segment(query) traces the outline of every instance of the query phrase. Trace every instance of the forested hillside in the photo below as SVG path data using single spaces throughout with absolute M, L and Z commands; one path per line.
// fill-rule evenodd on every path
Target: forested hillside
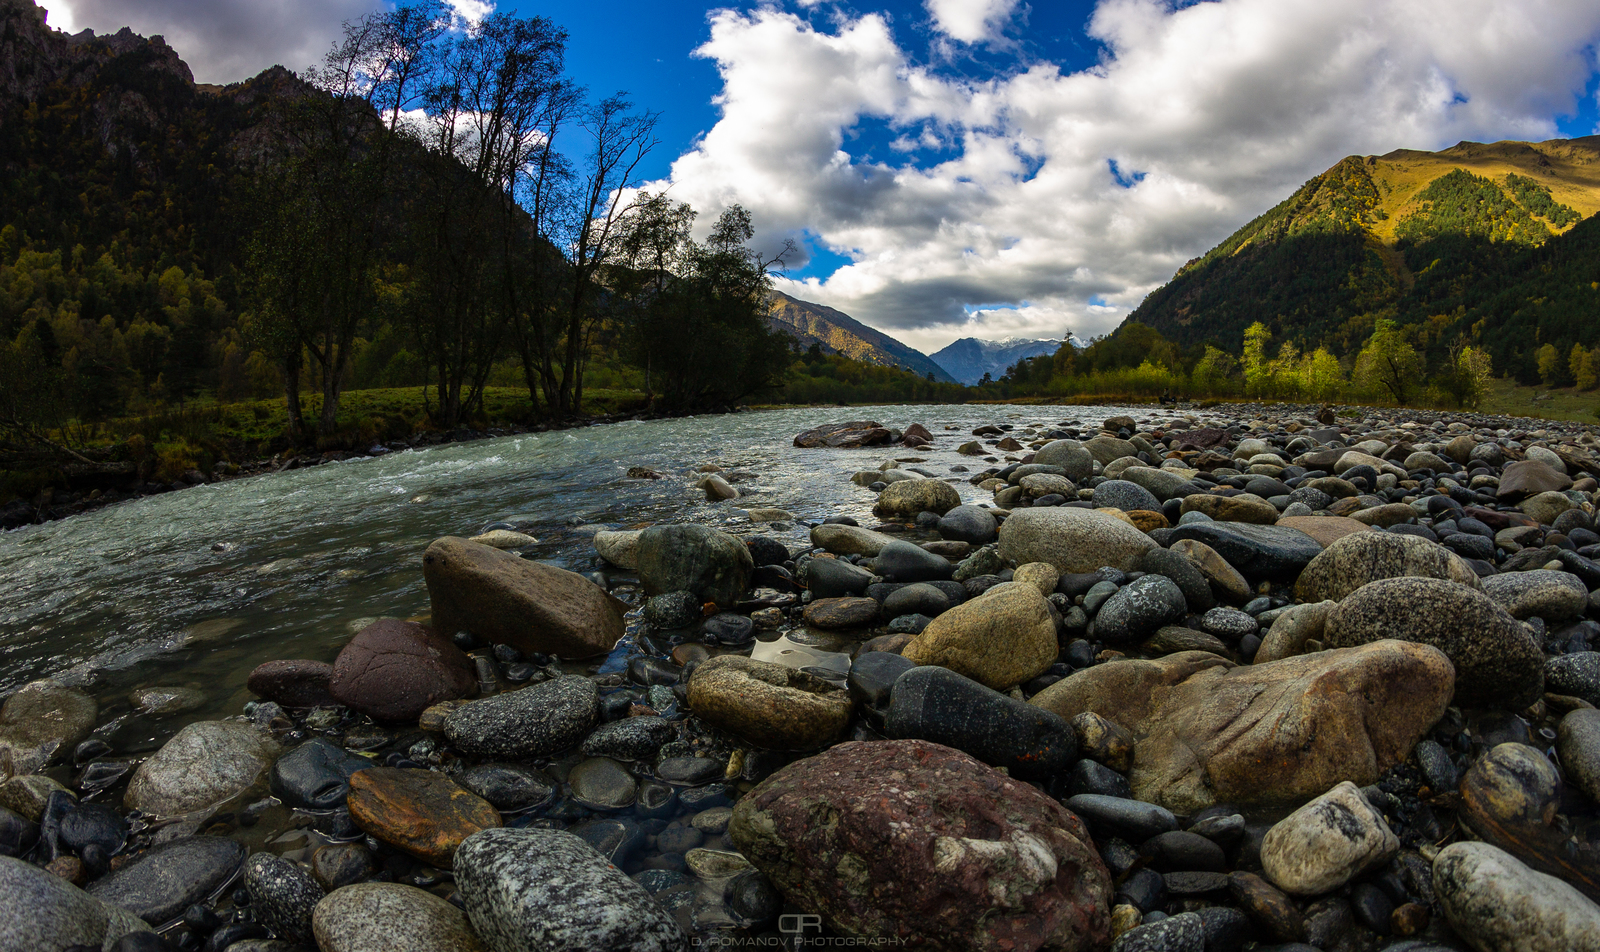
M 1203 256 L 1189 263 L 1129 316 L 1183 346 L 1207 343 L 1239 355 L 1247 326 L 1260 321 L 1276 339 L 1294 341 L 1302 352 L 1325 346 L 1336 356 L 1351 358 L 1382 319 L 1392 320 L 1431 361 L 1462 341 L 1480 346 L 1490 355 L 1496 372 L 1528 382 L 1573 383 L 1572 373 L 1540 374 L 1539 354 L 1600 346 L 1600 259 L 1594 255 L 1597 225 L 1586 219 L 1600 209 L 1600 137 L 1533 143 L 1463 143 L 1438 153 L 1407 151 L 1344 159 Z

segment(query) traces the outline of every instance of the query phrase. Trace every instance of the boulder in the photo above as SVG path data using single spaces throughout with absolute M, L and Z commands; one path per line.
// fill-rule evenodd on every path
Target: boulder
M 812 544 L 836 555 L 859 555 L 867 557 L 875 557 L 883 546 L 896 540 L 894 536 L 855 526 L 836 524 L 821 524 L 811 529 L 810 538 Z
M 809 750 L 825 745 L 838 737 L 848 724 L 855 705 L 846 689 L 810 674 L 786 666 L 736 655 L 719 655 L 700 664 L 688 680 L 688 705 L 700 719 L 768 749 Z
M 1069 720 L 1083 712 L 1095 712 L 1130 730 L 1137 739 L 1129 781 L 1137 798 L 1187 814 L 1223 801 L 1243 805 L 1285 805 L 1303 802 L 1347 778 L 1367 785 L 1404 758 L 1450 704 L 1453 670 L 1447 658 L 1434 648 L 1388 640 L 1354 649 L 1315 653 L 1264 664 L 1237 666 L 1214 654 L 1190 651 L 1151 660 L 1116 660 L 1081 670 L 1034 696 L 1030 702 Z
M 1161 503 L 1148 489 L 1136 483 L 1125 480 L 1108 480 L 1093 488 L 1092 503 L 1097 508 L 1116 508 L 1126 512 L 1143 511 L 1161 511 Z
M 546 757 L 576 747 L 599 721 L 599 694 L 595 681 L 582 677 L 561 677 L 521 689 L 469 703 L 451 712 L 444 719 L 444 732 L 454 747 L 472 755 L 526 758 Z
M 442 869 L 450 869 L 457 849 L 466 838 L 482 830 L 501 826 L 500 814 L 485 800 L 463 788 L 441 772 L 412 768 L 375 767 L 353 774 L 348 802 L 351 818 L 361 830 L 384 842 Z
M 624 633 L 623 606 L 593 582 L 572 572 L 459 538 L 444 537 L 431 544 L 424 554 L 423 567 L 432 607 L 432 624 L 441 632 L 469 631 L 491 642 L 509 644 L 524 652 L 540 652 L 566 658 L 584 658 L 609 651 Z
M 124 795 L 124 806 L 158 817 L 187 815 L 210 809 L 248 790 L 262 776 L 278 753 L 278 745 L 254 727 L 238 721 L 203 721 L 188 724 L 136 769 Z
M 530 829 L 493 829 L 470 836 L 457 853 L 455 872 L 457 885 L 474 932 L 495 952 L 547 950 L 585 950 L 589 952 L 675 952 L 686 947 L 686 939 L 671 914 L 646 891 L 580 837 L 562 830 Z
M 1182 620 L 1187 611 L 1184 593 L 1175 582 L 1161 575 L 1146 575 L 1122 587 L 1102 604 L 1089 629 L 1091 639 L 1111 644 L 1121 644 L 1144 639 L 1166 625 Z
M 302 659 L 265 661 L 256 667 L 247 678 L 247 689 L 258 696 L 287 708 L 304 708 L 335 705 L 339 703 L 331 694 L 330 686 L 334 667 L 326 662 Z
M 598 554 L 611 564 L 623 569 L 634 570 L 639 566 L 637 553 L 639 540 L 642 530 L 605 530 L 596 533 L 593 539 L 593 543 Z
M 1082 446 L 1090 455 L 1103 466 L 1121 458 L 1137 456 L 1137 449 L 1130 441 L 1103 434 L 1086 441 Z
M 1128 523 L 1102 512 L 1068 507 L 1014 510 L 999 530 L 999 554 L 1015 564 L 1046 561 L 1063 573 L 1085 573 L 1107 566 L 1129 571 L 1135 569 L 1144 554 L 1157 547 L 1154 541 Z
M 1118 478 L 1140 485 L 1159 499 L 1164 500 L 1179 497 L 1195 490 L 1188 476 L 1166 469 L 1138 465 L 1125 468 L 1118 474 Z
M 153 926 L 164 926 L 180 917 L 189 906 L 209 899 L 238 875 L 246 859 L 246 847 L 230 839 L 212 836 L 187 836 L 162 843 L 141 854 L 90 885 L 87 890 L 97 898 L 134 913 Z
M 1214 549 L 1202 542 L 1185 539 L 1172 541 L 1169 551 L 1176 553 L 1188 560 L 1200 573 L 1218 596 L 1236 602 L 1245 602 L 1253 596 L 1253 590 L 1245 577 Z
M 88 735 L 98 714 L 98 704 L 82 690 L 47 680 L 28 683 L 9 696 L 0 708 L 0 765 L 10 765 L 3 775 L 37 773 L 63 753 L 67 753 Z
M 933 620 L 900 652 L 917 664 L 934 664 L 946 667 L 994 689 L 1005 691 L 1046 671 L 1058 654 L 1055 626 L 1048 603 L 1035 586 L 1013 582 L 996 586 L 977 597 L 952 608 Z
M 1109 941 L 1111 881 L 1081 821 L 1055 800 L 955 750 L 917 740 L 845 743 L 780 770 L 738 801 L 728 830 L 735 847 L 795 905 L 849 936 L 896 937 L 921 949 L 1028 952 L 1044 948 L 1074 952 L 1102 949 Z
M 794 438 L 793 445 L 799 448 L 858 448 L 868 446 L 885 445 L 891 442 L 892 435 L 888 429 L 873 421 L 855 421 L 842 423 L 826 424 L 804 431 Z
M 62 952 L 80 945 L 115 952 L 122 937 L 145 934 L 146 938 L 154 938 L 148 925 L 130 911 L 96 898 L 54 874 L 24 861 L 0 856 L 0 934 L 0 949 L 33 952 Z
M 1566 621 L 1580 617 L 1588 607 L 1588 590 L 1580 578 L 1566 571 L 1533 570 L 1524 572 L 1507 572 L 1484 579 L 1480 585 L 1490 599 L 1515 618 L 1524 619 L 1536 616 L 1549 623 Z
M 1520 505 L 1524 513 L 1530 518 L 1542 525 L 1552 525 L 1560 515 L 1577 507 L 1577 503 L 1561 492 L 1548 491 L 1523 499 Z
M 1421 577 L 1450 580 L 1470 588 L 1483 588 L 1477 576 L 1464 559 L 1440 545 L 1419 537 L 1381 532 L 1360 532 L 1347 535 L 1333 542 L 1310 562 L 1302 572 L 1295 586 L 1295 597 L 1298 602 L 1311 603 L 1326 600 L 1341 600 L 1364 585 L 1379 579 L 1402 577 Z
M 381 619 L 365 627 L 340 652 L 334 663 L 329 692 L 340 702 L 379 721 L 414 722 L 424 709 L 442 701 L 460 699 L 474 690 L 476 681 L 471 660 L 451 641 L 426 625 L 392 619 Z M 504 554 L 484 547 L 489 553 Z
M 373 766 L 373 761 L 346 750 L 326 738 L 314 737 L 277 759 L 271 769 L 269 787 L 272 793 L 291 808 L 315 810 L 333 810 L 342 806 L 348 793 L 350 777 L 357 771 Z
M 1232 566 L 1248 578 L 1275 581 L 1293 581 L 1300 573 L 1322 550 L 1321 545 L 1304 532 L 1283 526 L 1227 522 L 1201 522 L 1177 526 L 1169 537 L 1172 542 L 1191 540 L 1204 543 L 1213 549 Z
M 1336 604 L 1333 600 L 1295 605 L 1274 619 L 1252 661 L 1257 665 L 1280 660 L 1303 653 L 1309 640 L 1322 640 L 1327 615 Z
M 1485 843 L 1457 842 L 1440 851 L 1433 861 L 1433 888 L 1448 923 L 1480 952 L 1562 952 L 1600 949 L 1600 906 L 1559 878 L 1532 870 L 1507 852 Z
M 824 558 L 813 558 L 807 563 L 803 574 L 808 588 L 814 599 L 828 599 L 849 596 L 860 596 L 876 578 L 871 571 L 840 559 Z
M 1042 447 L 1035 455 L 1033 463 L 1061 467 L 1063 475 L 1075 482 L 1079 482 L 1092 477 L 1095 458 L 1093 454 L 1076 440 L 1056 440 Z
M 880 576 L 900 582 L 921 582 L 949 580 L 955 567 L 945 558 L 909 542 L 895 541 L 884 546 L 872 562 L 872 570 Z
M 942 515 L 961 504 L 960 495 L 953 485 L 938 479 L 915 478 L 898 481 L 891 484 L 880 493 L 874 508 L 879 515 L 913 517 L 922 512 L 927 511 Z
M 754 562 L 747 546 L 734 536 L 706 526 L 680 525 L 652 526 L 641 533 L 637 552 L 639 576 L 646 593 L 652 595 L 675 591 L 689 591 L 701 599 L 726 607 L 735 605 L 748 589 Z
M 970 505 L 961 505 L 948 510 L 941 518 L 936 528 L 943 539 L 967 542 L 974 546 L 986 545 L 995 541 L 998 534 L 998 526 L 991 511 L 982 507 Z
M 876 621 L 881 607 L 875 599 L 864 597 L 835 597 L 815 599 L 805 606 L 803 618 L 806 624 L 817 628 L 828 629 L 838 629 L 867 626 Z
M 1323 642 L 1332 648 L 1350 647 L 1390 638 L 1437 647 L 1449 657 L 1455 669 L 1456 703 L 1465 706 L 1495 705 L 1518 711 L 1536 701 L 1543 692 L 1543 652 L 1533 633 L 1480 591 L 1448 580 L 1426 578 L 1390 578 L 1371 582 L 1347 596 L 1327 615 Z
M 1201 493 L 1184 497 L 1181 512 L 1200 512 L 1218 521 L 1264 525 L 1273 525 L 1279 520 L 1278 509 L 1266 500 L 1248 493 L 1231 496 L 1226 496 Z
M 1001 694 L 946 668 L 931 665 L 913 668 L 894 680 L 885 721 L 885 734 L 892 738 L 924 740 L 961 750 L 1020 779 L 1046 781 L 1067 768 L 1077 755 L 1077 739 L 1070 724 L 1047 710 Z
M 1556 471 L 1544 463 L 1532 459 L 1507 464 L 1501 472 L 1496 494 L 1499 500 L 1514 502 L 1549 491 L 1561 491 L 1571 487 L 1572 481 L 1567 475 Z
M 300 864 L 273 854 L 262 852 L 251 856 L 245 868 L 245 885 L 249 892 L 255 918 L 283 940 L 304 944 L 315 942 L 313 922 L 315 908 L 326 892 Z
M 1266 878 L 1289 894 L 1303 896 L 1318 895 L 1336 890 L 1363 873 L 1389 861 L 1398 853 L 1400 842 L 1379 813 L 1363 797 L 1355 784 L 1345 780 L 1274 825 L 1262 839 L 1260 857 Z
M 413 886 L 378 882 L 349 885 L 327 894 L 314 908 L 313 929 L 317 948 L 324 952 L 485 952 L 462 911 L 443 898 Z

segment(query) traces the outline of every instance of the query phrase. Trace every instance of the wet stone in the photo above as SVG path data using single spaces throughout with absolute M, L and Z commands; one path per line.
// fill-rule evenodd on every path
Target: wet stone
M 625 718 L 601 725 L 583 741 L 582 750 L 587 756 L 602 756 L 623 760 L 636 761 L 653 759 L 660 748 L 676 736 L 677 729 L 673 722 L 658 716 L 641 716 Z
M 231 840 L 207 835 L 176 839 L 153 848 L 90 886 L 90 895 L 129 910 L 152 925 L 162 925 L 179 917 L 189 906 L 208 898 L 236 876 L 245 858 L 245 847 Z
M 350 815 L 358 827 L 378 839 L 440 868 L 450 868 L 456 849 L 468 836 L 483 829 L 501 826 L 500 815 L 488 802 L 457 785 L 443 774 L 427 770 L 383 767 L 362 771 L 352 776 L 349 800 Z
M 548 778 L 538 769 L 526 765 L 490 763 L 473 766 L 456 777 L 461 786 L 481 797 L 502 812 L 516 812 L 541 806 L 549 802 L 555 792 Z
M 633 805 L 637 796 L 637 780 L 618 762 L 606 757 L 590 757 L 575 765 L 569 773 L 568 780 L 575 800 L 587 807 L 598 810 L 618 810 Z
M 272 792 L 288 806 L 316 810 L 335 809 L 343 803 L 348 793 L 350 776 L 358 771 L 375 765 L 373 761 L 350 752 L 322 738 L 314 738 L 279 758 L 272 767 L 269 784 Z
M 247 863 L 245 869 L 245 884 L 250 894 L 250 906 L 257 920 L 279 937 L 293 942 L 308 943 L 313 941 L 313 911 L 324 895 L 324 890 L 301 866 L 284 858 L 266 853 L 256 853 Z

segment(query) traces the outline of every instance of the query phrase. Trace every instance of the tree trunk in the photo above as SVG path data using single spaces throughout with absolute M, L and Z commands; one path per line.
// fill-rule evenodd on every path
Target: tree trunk
M 292 442 L 297 445 L 304 443 L 306 432 L 300 400 L 300 379 L 301 367 L 298 355 L 285 360 L 283 369 L 285 385 L 289 435 Z

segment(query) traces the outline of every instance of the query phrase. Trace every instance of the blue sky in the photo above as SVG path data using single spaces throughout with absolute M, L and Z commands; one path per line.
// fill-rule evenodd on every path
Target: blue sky
M 1044 3 L 1025 0 L 785 0 L 712 6 L 692 0 L 611 0 L 585 3 L 503 0 L 499 8 L 549 17 L 569 30 L 568 70 L 597 97 L 625 89 L 640 107 L 660 112 L 660 141 L 641 184 L 694 205 L 705 224 L 735 201 L 749 208 L 767 249 L 792 238 L 806 250 L 779 285 L 790 294 L 836 307 L 929 352 L 960 336 L 1088 336 L 1109 330 L 1179 267 L 1346 155 L 1447 147 L 1461 140 L 1540 139 L 1595 135 L 1600 5 L 1593 0 L 1110 0 Z M 57 27 L 164 34 L 204 82 L 240 80 L 275 62 L 298 69 L 320 57 L 346 20 L 375 8 L 374 0 L 44 0 Z M 450 0 L 469 17 L 495 8 L 492 0 Z

